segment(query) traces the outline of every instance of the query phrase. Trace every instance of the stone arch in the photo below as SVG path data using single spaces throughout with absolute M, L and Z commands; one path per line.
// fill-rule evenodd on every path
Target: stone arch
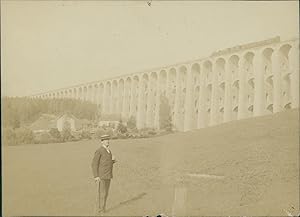
M 203 122 L 204 127 L 208 126 L 211 118 L 210 115 L 211 117 L 211 109 L 212 93 L 212 85 L 210 82 L 207 86 L 206 84 L 205 94 L 206 92 L 205 97 L 205 112 L 206 112 L 204 116 L 204 120 L 203 118 L 204 124 Z
M 200 93 L 200 86 L 201 80 L 200 82 L 201 76 L 200 78 L 201 73 L 200 68 L 200 64 L 198 63 L 194 63 L 191 67 L 192 85 L 192 105 L 191 116 L 192 114 L 191 121 L 191 129 L 193 129 L 197 128 L 197 123 L 199 111 L 199 104 L 201 104 L 197 101 L 199 101 Z
M 104 109 L 104 113 L 106 113 L 106 114 L 110 112 L 111 96 L 111 81 L 107 81 L 105 84 L 105 87 L 104 94 L 105 92 L 103 105 Z
M 73 99 L 77 99 L 77 89 L 75 88 L 73 88 L 73 92 L 72 97 Z
M 99 88 L 97 83 L 93 85 L 93 91 L 94 89 L 93 94 L 93 98 L 92 99 L 93 103 L 97 104 L 98 106 L 98 101 L 99 95 L 98 97 L 99 93 Z
M 205 83 L 206 85 L 212 82 L 213 76 L 212 66 L 212 62 L 210 60 L 206 60 L 203 64 L 203 72 L 205 79 Z
M 156 100 L 155 100 L 157 92 L 157 83 L 158 77 L 156 72 L 151 72 L 150 75 L 149 85 L 148 89 L 147 106 L 147 121 L 146 123 L 148 128 L 154 128 L 155 109 L 156 107 Z
M 65 90 L 64 93 L 64 98 L 68 98 L 68 90 Z
M 221 57 L 217 59 L 215 65 L 215 70 L 217 74 L 217 83 L 216 99 L 215 105 L 217 109 L 216 111 L 217 111 L 216 123 L 222 123 L 224 120 L 224 111 L 225 93 L 225 66 L 226 62 L 224 58 Z
M 274 88 L 273 79 L 272 60 L 272 56 L 274 51 L 273 48 L 267 47 L 262 52 L 262 58 L 263 58 L 262 62 L 264 71 L 263 70 L 264 76 L 264 85 L 265 107 L 267 112 L 269 113 L 273 113 L 273 96 Z
M 203 124 L 202 122 L 203 127 L 204 127 L 208 126 L 210 122 L 211 110 L 212 92 L 212 87 L 213 73 L 212 69 L 213 65 L 211 61 L 209 60 L 205 60 L 207 61 L 203 62 L 202 69 L 203 76 L 204 78 L 204 82 L 203 103 L 204 104 L 203 107 L 204 111 L 202 119 Z
M 192 129 L 197 127 L 198 116 L 200 112 L 200 105 L 199 107 L 200 101 L 199 102 L 200 96 L 199 98 L 200 94 L 200 85 L 197 85 L 194 89 L 194 94 L 193 109 L 194 107 L 193 111 L 192 124 Z
M 239 71 L 239 63 L 240 59 L 238 55 L 235 54 L 231 56 L 228 60 L 229 71 L 231 76 L 229 77 L 231 77 L 231 81 L 235 81 L 234 80 L 238 79 Z
M 101 113 L 103 112 L 104 107 L 103 103 L 104 95 L 105 90 L 104 92 L 104 84 L 101 82 L 99 85 L 99 89 L 98 104 L 98 108 Z
M 124 93 L 125 83 L 123 78 L 119 79 L 118 85 L 118 89 L 119 101 L 118 100 L 119 106 L 118 104 L 119 109 L 119 113 L 122 114 L 123 114 L 123 109 Z
M 148 95 L 149 81 L 149 77 L 147 73 L 145 73 L 142 75 L 141 82 L 141 100 L 140 105 L 141 105 L 139 109 L 140 111 L 140 122 L 141 128 L 144 128 L 146 123 L 146 116 L 148 108 L 147 107 Z
M 246 75 L 245 74 L 246 82 L 245 92 L 246 98 L 246 106 L 247 110 L 246 117 L 252 117 L 253 115 L 254 96 L 255 85 L 254 78 L 254 68 L 253 64 L 254 56 L 255 56 L 254 52 L 249 51 L 243 56 L 244 60 L 243 63 L 245 64 L 242 66 Z
M 139 77 L 136 75 L 135 75 L 132 80 L 132 90 L 131 107 L 131 116 L 132 116 L 136 117 L 138 109 L 138 105 L 139 89 Z
M 185 66 L 180 66 L 179 69 L 178 73 L 179 77 L 178 87 L 177 88 L 179 92 L 177 94 L 178 103 L 177 106 L 177 118 L 176 116 L 177 121 L 176 128 L 182 131 L 184 130 L 185 106 L 186 100 L 187 77 L 187 67 Z
M 69 88 L 68 93 L 68 98 L 72 99 L 72 93 L 73 93 L 71 88 L 70 90 Z
M 237 120 L 238 111 L 239 107 L 238 109 L 239 99 L 239 91 L 240 93 L 239 88 L 240 90 L 239 80 L 235 80 L 233 84 L 232 85 L 232 116 L 232 120 Z
M 200 85 L 200 78 L 201 80 L 200 75 L 201 73 L 200 68 L 200 64 L 198 63 L 194 63 L 191 68 L 192 77 L 192 81 L 193 87 L 197 87 L 195 86 Z
M 105 90 L 107 94 L 107 96 L 111 96 L 111 82 L 109 81 L 107 81 L 105 85 Z
M 281 103 L 283 108 L 286 109 L 290 109 L 291 107 L 291 100 L 292 102 L 291 95 L 291 70 L 289 54 L 292 47 L 290 44 L 283 44 L 279 49 L 279 59 L 280 73 L 283 79 L 282 78 L 281 89 Z
M 232 108 L 234 107 L 234 109 L 231 109 L 230 112 L 230 116 L 232 120 L 236 120 L 237 118 L 237 112 L 238 108 L 236 108 L 236 103 L 238 103 L 239 95 L 239 85 L 235 85 L 238 84 L 239 84 L 239 68 L 240 58 L 238 55 L 234 54 L 229 58 L 227 63 L 228 63 L 229 76 L 230 88 L 230 92 L 231 98 L 229 101 L 229 107 Z
M 86 101 L 87 101 L 87 98 L 88 88 L 89 87 L 85 86 L 83 88 L 83 100 Z
M 166 70 L 161 70 L 159 74 L 159 85 L 160 93 L 165 96 L 167 96 L 167 74 Z
M 289 71 L 290 69 L 290 65 L 289 54 L 292 47 L 290 44 L 286 44 L 282 45 L 279 49 L 280 59 L 280 69 L 282 72 Z
M 79 87 L 78 92 L 78 98 L 79 100 L 83 100 L 83 88 L 81 87 Z
M 93 87 L 90 83 L 87 88 L 88 88 L 87 91 L 87 96 L 86 97 L 87 101 L 92 102 L 93 95 L 92 97 L 93 91 Z
M 222 57 L 221 57 L 217 59 L 215 64 L 216 68 L 217 77 L 218 83 L 220 83 L 224 81 L 225 77 L 225 62 L 226 62 L 224 58 Z
M 291 106 L 291 78 L 290 74 L 287 74 L 287 75 L 283 77 L 282 84 L 282 105 L 284 109 L 289 109 L 291 108 L 290 104 Z
M 269 48 L 265 48 L 262 52 L 263 62 L 264 71 L 264 75 L 267 76 L 271 74 L 272 74 L 272 62 L 271 58 L 274 51 L 273 48 L 267 47 Z
M 112 83 L 112 90 L 111 101 L 112 99 L 111 106 L 111 113 L 116 114 L 117 112 L 118 96 L 118 84 L 117 80 L 113 80 Z
M 124 118 L 128 118 L 130 113 L 130 108 L 131 92 L 131 88 L 132 82 L 131 77 L 127 77 L 125 81 L 124 87 L 124 91 L 123 106 L 123 116 Z
M 182 89 L 185 88 L 186 88 L 187 82 L 187 67 L 185 66 L 181 66 L 179 69 L 179 82 L 180 80 L 179 84 Z
M 175 113 L 175 100 L 176 96 L 177 80 L 177 72 L 175 68 L 171 68 L 168 72 L 169 82 L 168 87 L 169 91 L 168 89 L 169 97 L 168 95 L 169 102 L 171 109 L 171 113 L 172 121 L 173 125 L 175 125 L 175 121 L 174 117 Z

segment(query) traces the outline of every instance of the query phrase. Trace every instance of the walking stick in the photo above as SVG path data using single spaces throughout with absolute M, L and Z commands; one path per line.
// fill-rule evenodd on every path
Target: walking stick
M 100 200 L 99 195 L 100 197 L 99 192 L 99 188 L 100 180 L 96 181 L 96 190 L 95 205 L 95 213 L 96 217 L 99 213 L 98 214 L 99 210 L 99 198 Z

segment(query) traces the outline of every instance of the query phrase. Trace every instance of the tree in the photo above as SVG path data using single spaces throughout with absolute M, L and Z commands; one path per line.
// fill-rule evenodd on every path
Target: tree
M 83 102 L 79 100 L 69 99 L 35 99 L 24 97 L 2 97 L 3 125 L 6 127 L 16 129 L 21 127 L 25 125 L 29 125 L 33 122 L 38 119 L 41 114 L 52 114 L 57 115 L 65 113 L 66 111 L 75 116 L 79 118 L 84 118 L 89 120 L 93 120 L 97 111 L 97 105 L 89 102 Z
M 49 132 L 49 133 L 55 140 L 59 141 L 61 139 L 61 135 L 57 128 L 51 128 Z
M 30 129 L 26 128 L 19 128 L 15 130 L 16 136 L 16 144 L 29 144 L 34 142 L 34 135 L 32 131 Z
M 160 98 L 159 116 L 159 119 L 160 129 L 164 129 L 168 131 L 171 131 L 172 129 L 172 121 L 171 112 L 171 108 L 169 104 L 168 98 L 164 95 L 161 95 Z
M 52 142 L 52 140 L 51 135 L 47 132 L 42 132 L 41 134 L 36 137 L 35 142 L 39 144 L 47 144 Z
M 3 134 L 3 145 L 15 145 L 16 143 L 16 134 L 14 130 L 10 128 L 4 128 L 2 132 Z
M 120 121 L 117 127 L 117 131 L 121 133 L 126 133 L 127 131 L 127 127 L 123 124 L 121 120 Z
M 136 120 L 134 116 L 131 116 L 128 121 L 127 123 L 127 127 L 130 129 L 135 129 L 136 127 Z
M 73 136 L 72 137 L 71 130 L 68 128 L 63 128 L 62 132 L 61 133 L 62 141 L 65 142 L 71 140 Z

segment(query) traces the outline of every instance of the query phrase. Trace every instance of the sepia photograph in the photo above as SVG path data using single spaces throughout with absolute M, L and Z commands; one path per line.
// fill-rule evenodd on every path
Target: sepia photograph
M 300 217 L 299 166 L 300 162 L 299 131 L 299 1 L 198 1 L 138 0 L 134 1 L 84 0 L 1 0 L 1 158 L 2 216 L 138 216 L 142 217 L 277 216 Z

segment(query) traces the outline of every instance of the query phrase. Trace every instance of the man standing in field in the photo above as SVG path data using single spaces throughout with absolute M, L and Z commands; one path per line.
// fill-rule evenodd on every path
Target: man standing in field
M 92 169 L 97 188 L 96 206 L 96 210 L 97 214 L 100 214 L 105 212 L 106 204 L 107 199 L 110 185 L 110 182 L 113 176 L 112 172 L 113 170 L 113 164 L 116 162 L 109 148 L 110 138 L 111 137 L 107 135 L 103 135 L 102 137 L 101 135 L 101 148 L 97 149 L 94 155 L 92 162 Z

